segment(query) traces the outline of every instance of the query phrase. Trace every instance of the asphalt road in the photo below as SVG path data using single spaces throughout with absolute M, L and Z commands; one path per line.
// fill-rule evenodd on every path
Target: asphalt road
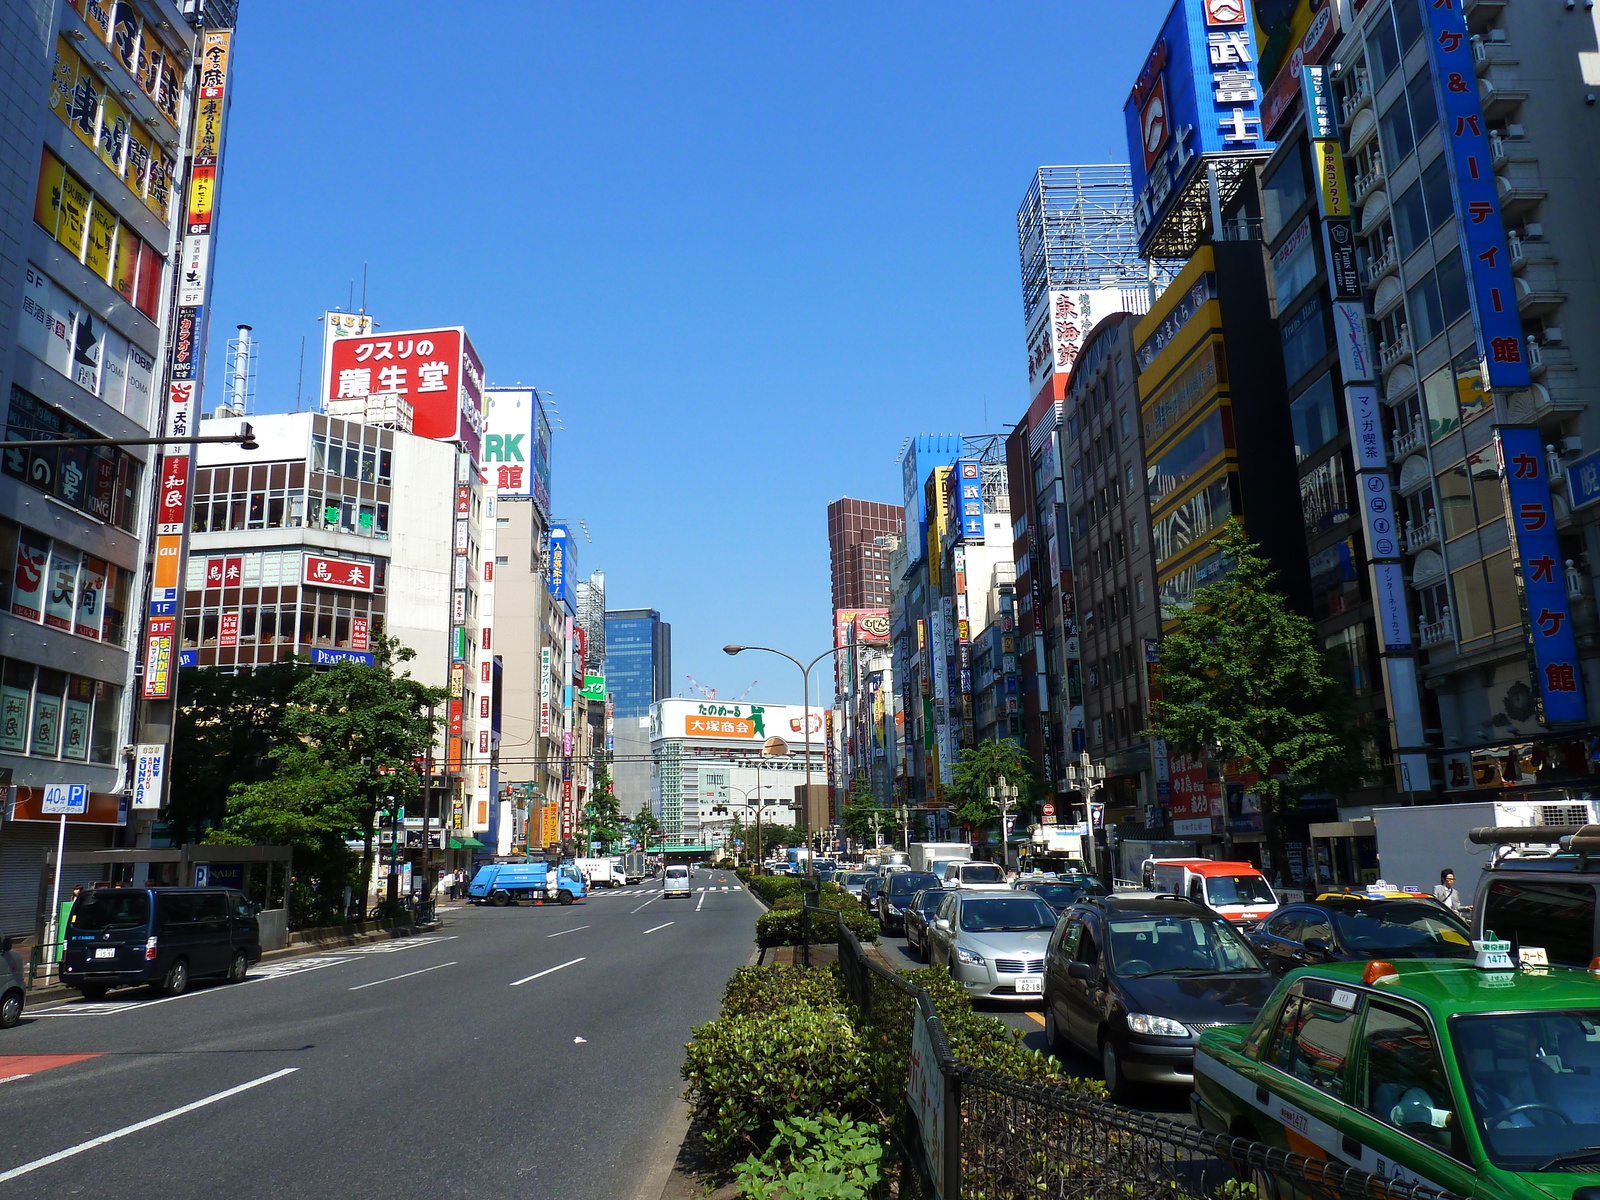
M 751 957 L 757 905 L 730 872 L 696 872 L 691 899 L 662 899 L 658 882 L 599 893 L 575 906 L 452 909 L 437 934 L 260 966 L 243 985 L 199 984 L 182 998 L 160 999 L 141 991 L 113 992 L 105 1002 L 42 1008 L 0 1036 L 0 1194 L 6 1197 L 193 1198 L 309 1197 L 546 1195 L 634 1200 L 672 1137 L 682 1085 L 677 1072 L 691 1027 L 715 1016 L 724 980 Z

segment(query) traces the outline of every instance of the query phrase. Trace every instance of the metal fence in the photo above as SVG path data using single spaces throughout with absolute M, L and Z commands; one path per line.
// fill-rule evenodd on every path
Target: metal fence
M 1446 1192 L 1279 1150 L 1257 1142 L 1214 1134 L 1180 1121 L 1081 1096 L 1065 1087 L 1032 1083 L 957 1060 L 927 992 L 868 955 L 840 919 L 838 928 L 839 964 L 859 1020 L 887 1050 L 878 1094 L 889 1112 L 898 1161 L 893 1194 L 903 1200 L 1014 1200 L 1209 1200 L 1232 1193 L 1267 1200 L 1455 1200 Z

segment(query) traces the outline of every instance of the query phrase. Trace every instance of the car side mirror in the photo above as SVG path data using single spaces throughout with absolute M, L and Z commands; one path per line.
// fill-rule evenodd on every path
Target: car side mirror
M 939 918 L 934 921 L 935 927 L 944 930 L 949 930 L 951 927 L 949 920 L 943 918 Z
M 1079 961 L 1073 961 L 1068 964 L 1067 971 L 1069 978 L 1090 982 L 1098 980 L 1098 970 L 1094 965 Z
M 1318 937 L 1310 937 L 1303 943 L 1305 950 L 1311 954 L 1326 958 L 1332 956 L 1332 947 L 1325 939 Z

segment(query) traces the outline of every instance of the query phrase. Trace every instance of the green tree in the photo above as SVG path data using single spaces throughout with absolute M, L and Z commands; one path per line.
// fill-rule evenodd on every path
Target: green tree
M 865 846 L 876 846 L 876 831 L 892 829 L 894 823 L 890 812 L 877 804 L 866 775 L 858 774 L 840 812 L 840 825 L 844 834 L 856 840 L 858 844 Z
M 1018 788 L 1018 799 L 1009 814 L 1014 818 L 1030 807 L 1034 786 L 1034 770 L 1020 743 L 1010 738 L 998 741 L 982 741 L 961 751 L 953 766 L 952 792 L 959 802 L 954 814 L 959 822 L 975 831 L 981 831 L 998 822 L 1000 812 L 998 803 L 988 799 L 987 790 L 1003 776 L 1007 783 Z
M 646 806 L 633 816 L 630 822 L 630 828 L 632 835 L 640 844 L 641 849 L 647 849 L 652 845 L 659 844 L 663 834 L 661 825 L 650 809 Z
M 230 790 L 237 784 L 258 782 L 269 778 L 277 769 L 271 753 L 284 737 L 282 723 L 290 693 L 314 671 L 305 660 L 290 659 L 243 672 L 225 672 L 215 668 L 187 668 L 181 674 L 173 735 L 168 806 L 165 815 L 172 840 L 180 844 L 197 841 L 225 821 Z
M 587 841 L 599 841 L 603 851 L 609 853 L 614 844 L 622 840 L 625 830 L 619 801 L 613 792 L 609 765 L 602 760 L 596 763 L 594 782 L 585 804 L 583 818 L 587 831 Z
M 1196 590 L 1189 609 L 1168 613 L 1177 623 L 1161 645 L 1161 699 L 1153 706 L 1149 734 L 1173 747 L 1238 760 L 1259 778 L 1250 787 L 1262 798 L 1265 834 L 1276 870 L 1285 866 L 1282 819 L 1302 795 L 1340 793 L 1369 783 L 1376 775 L 1347 693 L 1330 673 L 1312 620 L 1291 611 L 1275 584 L 1275 574 L 1238 519 L 1229 521 L 1215 543 L 1233 569 L 1223 580 Z
M 235 784 L 230 791 L 225 819 L 208 841 L 294 845 L 296 879 L 305 884 L 298 901 L 311 907 L 310 916 L 323 920 L 340 912 L 343 887 L 350 886 L 361 898 L 366 896 L 373 865 L 373 837 L 380 809 L 403 804 L 421 794 L 418 766 L 432 745 L 448 695 L 445 689 L 428 687 L 398 668 L 415 654 L 392 639 L 379 638 L 371 664 L 345 663 L 307 675 L 290 690 L 281 720 L 284 739 L 269 752 L 277 771 L 267 779 Z M 364 845 L 358 869 L 353 865 L 346 843 L 359 837 Z

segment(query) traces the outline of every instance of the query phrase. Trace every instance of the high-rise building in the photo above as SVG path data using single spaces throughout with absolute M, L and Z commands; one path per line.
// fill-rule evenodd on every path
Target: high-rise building
M 21 0 L 0 10 L 0 43 L 8 71 L 0 96 L 0 168 L 9 184 L 0 193 L 0 390 L 7 440 L 147 438 L 167 421 L 170 381 L 180 436 L 187 433 L 203 355 L 204 323 L 192 320 L 210 278 L 203 259 L 177 289 L 172 276 L 187 232 L 200 253 L 211 248 L 214 192 L 192 206 L 182 161 L 215 182 L 229 102 L 232 5 L 165 7 L 168 20 L 148 6 Z M 0 460 L 0 621 L 5 643 L 0 689 L 0 765 L 15 788 L 0 837 L 0 934 L 37 934 L 44 856 L 56 843 L 61 819 L 42 810 L 45 784 L 60 781 L 87 787 L 87 808 L 67 818 L 64 843 L 68 852 L 132 844 L 148 831 L 162 800 L 161 789 L 141 788 L 130 805 L 123 755 L 132 737 L 136 648 L 145 644 L 145 574 L 158 453 L 150 446 L 9 449 Z M 212 120 L 195 141 L 197 61 L 211 52 Z M 171 608 L 162 616 L 168 638 L 154 668 L 172 682 Z M 65 884 L 100 878 L 100 868 L 65 868 Z M 185 312 L 191 316 L 181 346 L 171 336 Z
M 671 696 L 671 625 L 661 620 L 659 612 L 652 609 L 625 609 L 605 612 L 605 673 L 615 719 L 648 717 L 652 703 Z
M 889 539 L 904 533 L 904 511 L 902 506 L 843 498 L 829 504 L 827 511 L 833 610 L 887 608 L 891 587 L 889 572 Z

